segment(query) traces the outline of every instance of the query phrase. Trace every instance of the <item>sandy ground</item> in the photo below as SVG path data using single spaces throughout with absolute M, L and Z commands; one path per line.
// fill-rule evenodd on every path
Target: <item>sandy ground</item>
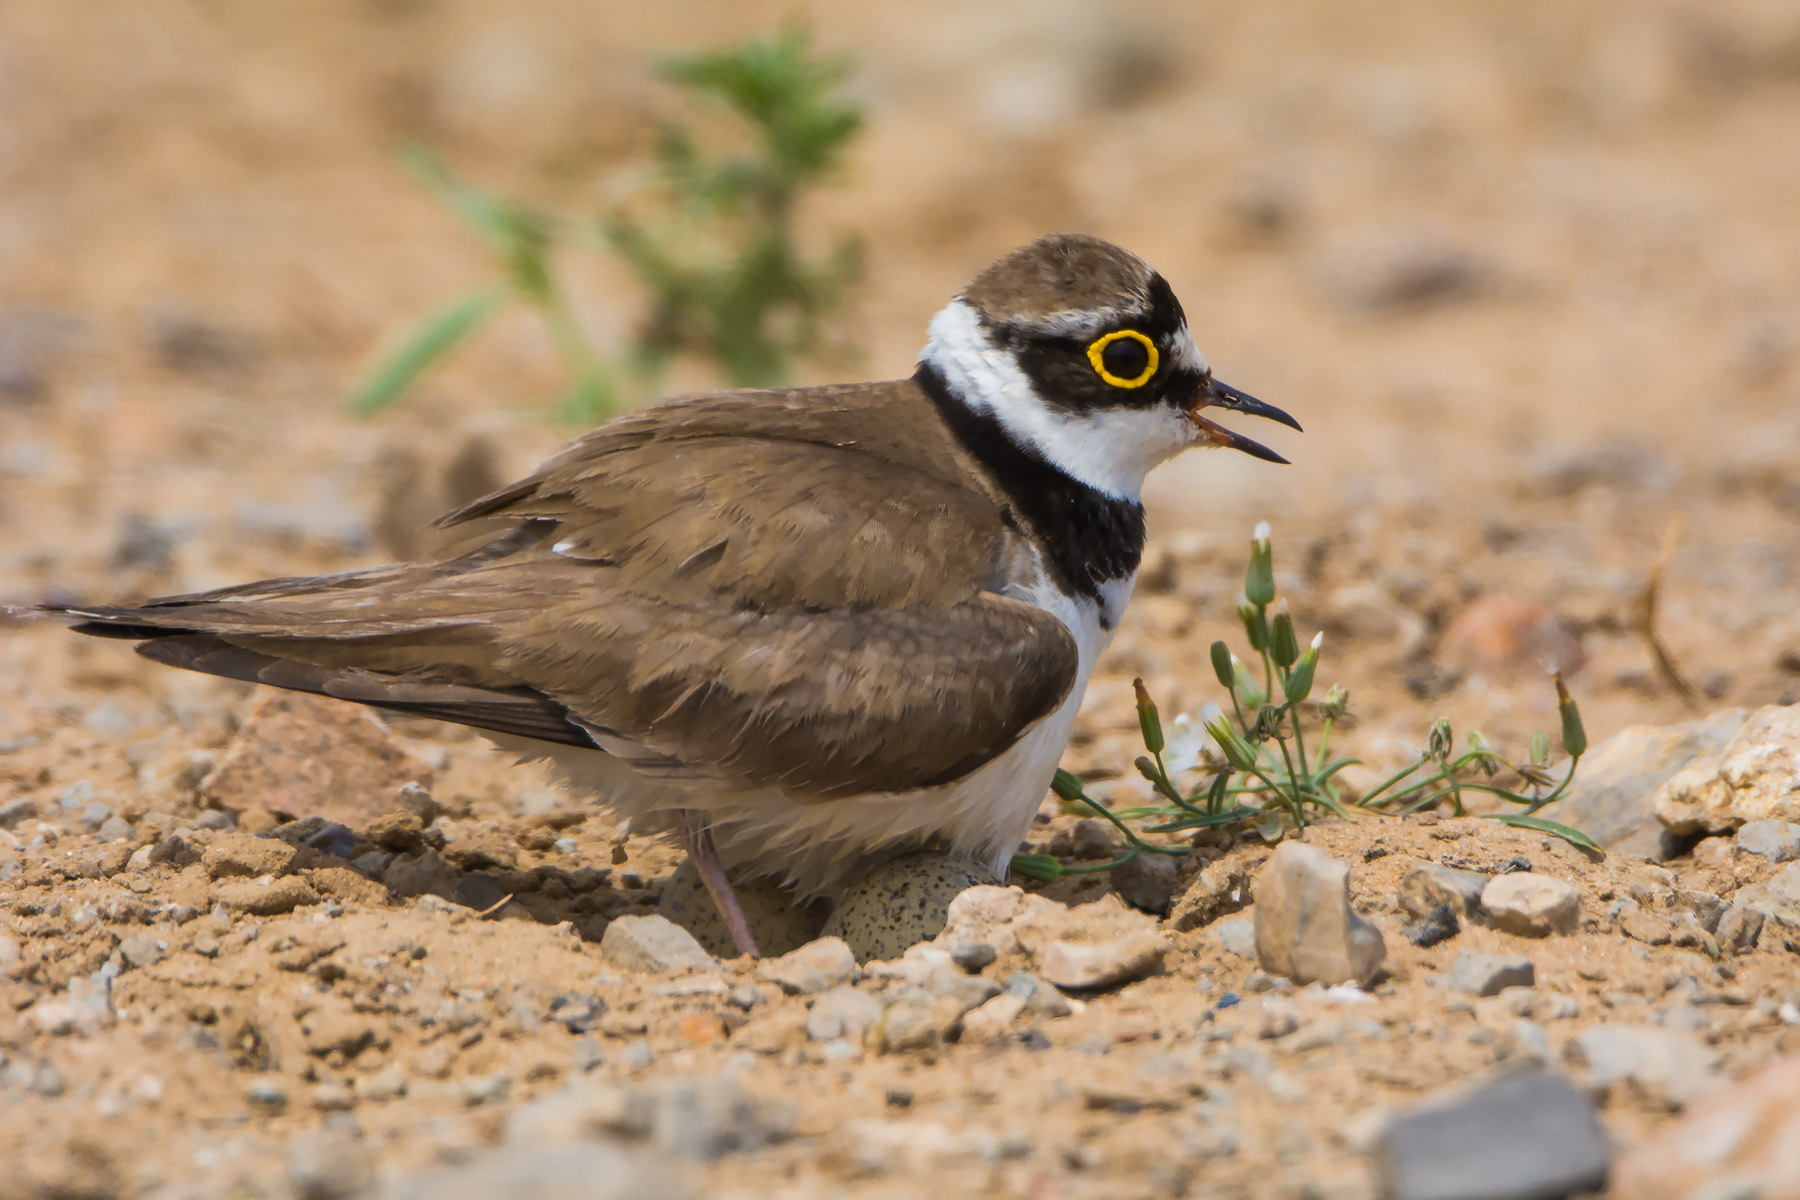
M 1791 153 L 1800 80 L 1800 19 L 1781 3 L 1234 5 L 1061 3 L 820 6 L 809 17 L 820 42 L 856 55 L 871 122 L 848 176 L 808 212 L 808 229 L 863 232 L 870 280 L 848 322 L 860 359 L 810 378 L 906 373 L 931 312 L 996 254 L 1050 229 L 1092 230 L 1143 253 L 1171 279 L 1219 376 L 1298 415 L 1308 433 L 1272 435 L 1292 468 L 1194 454 L 1154 480 L 1152 570 L 1088 699 L 1068 762 L 1116 799 L 1136 798 L 1129 680 L 1143 674 L 1169 714 L 1213 697 L 1205 645 L 1227 636 L 1250 525 L 1273 523 L 1281 580 L 1303 631 L 1328 629 L 1324 682 L 1347 683 L 1357 721 L 1343 742 L 1374 768 L 1409 758 L 1438 714 L 1514 748 L 1556 716 L 1541 674 L 1461 660 L 1442 634 L 1475 597 L 1501 592 L 1548 608 L 1580 638 L 1587 663 L 1572 679 L 1592 734 L 1800 697 L 1800 484 L 1800 156 Z M 1593 1021 L 1661 1018 L 1694 981 L 1731 1002 L 1704 1006 L 1701 1028 L 1728 1073 L 1797 1042 L 1771 1011 L 1793 989 L 1792 959 L 1760 953 L 1723 965 L 1694 950 L 1634 943 L 1599 916 L 1612 899 L 1669 881 L 1618 855 L 1597 866 L 1533 835 L 1376 822 L 1313 835 L 1354 864 L 1351 895 L 1385 930 L 1396 965 L 1349 1035 L 1298 1049 L 1255 1037 L 1256 1006 L 1217 1007 L 1254 969 L 1200 929 L 1179 932 L 1164 972 L 1041 1026 L 1041 1044 L 830 1058 L 806 1040 L 746 1052 L 737 1027 L 804 1005 L 763 984 L 760 1011 L 618 973 L 596 947 L 609 917 L 644 910 L 676 862 L 460 731 L 404 721 L 395 736 L 434 771 L 437 796 L 471 904 L 394 903 L 337 875 L 317 884 L 341 916 L 212 914 L 215 882 L 201 865 L 124 866 L 128 852 L 179 828 L 222 839 L 174 779 L 191 751 L 222 752 L 251 702 L 242 688 L 161 670 L 39 622 L 0 624 L 0 803 L 34 802 L 0 892 L 0 931 L 21 953 L 0 967 L 0 1162 L 0 1195 L 305 1194 L 290 1160 L 304 1137 L 351 1128 L 381 1171 L 403 1172 L 502 1138 L 509 1112 L 578 1076 L 639 1082 L 741 1067 L 747 1089 L 795 1103 L 794 1138 L 685 1172 L 710 1195 L 903 1196 L 926 1191 L 909 1159 L 873 1153 L 853 1120 L 975 1130 L 993 1141 L 928 1157 L 936 1191 L 1017 1195 L 1368 1195 L 1367 1120 L 1506 1058 L 1504 998 L 1457 1004 L 1424 982 L 1459 950 L 1520 951 L 1509 935 L 1478 929 L 1429 951 L 1405 943 L 1393 894 L 1402 858 L 1529 859 L 1582 889 L 1591 923 L 1578 935 L 1530 945 L 1540 983 L 1526 1002 L 1555 1050 Z M 446 464 L 474 437 L 489 441 L 505 473 L 526 469 L 567 435 L 540 417 L 556 377 L 547 342 L 527 320 L 505 323 L 381 419 L 352 421 L 341 402 L 356 375 L 426 307 L 485 278 L 481 255 L 392 163 L 401 138 L 424 137 L 470 175 L 578 208 L 643 151 L 676 102 L 647 69 L 654 55 L 765 29 L 788 9 L 756 3 L 649 6 L 382 0 L 241 8 L 160 0 L 90 12 L 29 0 L 0 12 L 0 603 L 149 595 L 382 561 L 443 492 Z M 115 959 L 115 1020 L 90 1033 L 42 1033 L 29 1011 Z M 581 261 L 569 275 L 584 320 L 603 338 L 628 328 L 636 298 L 615 268 Z M 1667 547 L 1659 631 L 1699 698 L 1685 702 L 1655 670 L 1629 609 Z M 1668 1106 L 1614 1095 L 1603 1115 L 1622 1144 L 1656 1135 Z M 1680 887 L 1716 891 L 1756 872 L 1686 859 L 1668 863 Z M 85 822 L 83 782 L 132 832 L 103 842 Z M 328 926 L 344 944 L 291 971 L 290 957 Z M 594 998 L 592 1021 L 546 1018 L 562 994 Z M 486 920 L 472 903 L 490 883 L 519 898 Z M 366 1029 L 335 1044 L 316 1014 Z M 1220 1066 L 1227 1045 L 1251 1047 L 1263 1061 Z M 742 962 L 718 969 L 727 991 L 753 979 Z

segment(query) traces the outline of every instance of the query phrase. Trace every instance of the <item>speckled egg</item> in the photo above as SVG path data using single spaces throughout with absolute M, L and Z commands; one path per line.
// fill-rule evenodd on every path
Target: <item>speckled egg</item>
M 950 902 L 963 891 L 976 885 L 996 885 L 1002 882 L 990 870 L 966 856 L 930 851 L 906 855 L 875 868 L 868 877 L 843 893 L 819 935 L 840 937 L 848 944 L 858 961 L 883 960 L 899 957 L 908 947 L 936 936 L 944 927 Z
M 771 880 L 763 879 L 733 886 L 759 951 L 765 958 L 784 954 L 817 938 L 822 917 L 822 904 L 797 904 L 792 894 Z M 709 953 L 725 959 L 738 956 L 727 925 L 691 861 L 684 861 L 666 882 L 658 903 L 658 914 L 687 930 Z

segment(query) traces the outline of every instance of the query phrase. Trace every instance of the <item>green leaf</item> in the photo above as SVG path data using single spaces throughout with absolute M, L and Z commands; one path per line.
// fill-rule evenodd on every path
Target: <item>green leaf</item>
M 1487 819 L 1492 819 L 1513 827 L 1529 829 L 1559 837 L 1587 853 L 1596 856 L 1604 856 L 1604 849 L 1586 834 L 1569 826 L 1543 818 L 1513 813 L 1486 814 Z
M 460 299 L 422 320 L 400 346 L 379 363 L 354 391 L 349 404 L 357 415 L 371 415 L 388 407 L 414 386 L 422 375 L 511 300 L 511 293 L 503 289 L 486 289 Z
M 1043 882 L 1054 881 L 1064 873 L 1062 865 L 1055 857 L 1047 854 L 1019 854 L 1013 856 L 1010 863 L 1010 871 Z

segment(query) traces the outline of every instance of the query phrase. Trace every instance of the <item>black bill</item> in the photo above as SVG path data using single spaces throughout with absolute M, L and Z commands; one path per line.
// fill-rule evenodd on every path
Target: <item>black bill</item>
M 1214 445 L 1229 447 L 1269 462 L 1285 464 L 1289 461 L 1268 447 L 1207 420 L 1199 414 L 1203 408 L 1218 407 L 1270 419 L 1298 431 L 1304 432 L 1299 422 L 1285 411 L 1216 380 L 1210 380 L 1189 415 Z

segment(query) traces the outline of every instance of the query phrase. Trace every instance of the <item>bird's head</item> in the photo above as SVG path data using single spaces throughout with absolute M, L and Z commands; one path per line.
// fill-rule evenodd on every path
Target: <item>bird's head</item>
M 974 411 L 992 417 L 1019 446 L 1036 453 L 1066 474 L 1110 496 L 1136 500 L 1148 470 L 1193 445 L 1227 446 L 1276 463 L 1287 461 L 1273 451 L 1206 418 L 1203 409 L 1223 408 L 1265 417 L 1299 430 L 1301 425 L 1285 412 L 1218 381 L 1195 344 L 1179 301 L 1166 280 L 1140 258 L 1106 241 L 1087 235 L 1060 234 L 1044 237 L 1007 255 L 984 271 L 933 319 L 920 367 L 936 372 L 951 395 Z

